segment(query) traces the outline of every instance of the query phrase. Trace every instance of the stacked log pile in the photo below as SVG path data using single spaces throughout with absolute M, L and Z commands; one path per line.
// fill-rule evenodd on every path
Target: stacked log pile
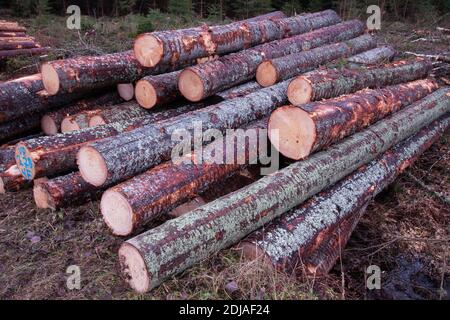
M 46 47 L 42 47 L 34 38 L 26 35 L 26 28 L 20 25 L 16 22 L 4 21 L 0 21 L 0 60 L 8 57 L 12 57 L 20 55 L 35 55 L 42 54 L 48 52 L 50 48 Z
M 432 63 L 425 59 L 391 61 L 397 52 L 390 46 L 377 47 L 376 38 L 365 32 L 363 22 L 356 20 L 342 22 L 333 10 L 290 17 L 277 12 L 221 26 L 205 26 L 143 34 L 136 39 L 133 50 L 92 57 L 80 57 L 43 63 L 40 74 L 0 83 L 0 139 L 10 143 L 0 148 L 0 193 L 27 187 L 34 180 L 33 195 L 38 209 L 55 209 L 100 198 L 99 206 L 104 222 L 114 235 L 129 237 L 119 249 L 121 271 L 132 288 L 139 292 L 147 291 L 219 250 L 239 243 L 245 257 L 261 260 L 269 266 L 287 272 L 294 272 L 301 263 L 309 273 L 323 274 L 331 269 L 369 202 L 390 183 L 449 127 L 450 87 L 441 88 L 430 75 Z M 22 136 L 40 126 L 45 135 L 26 138 Z M 295 162 L 278 164 L 278 152 Z M 239 186 L 231 189 L 224 186 L 234 179 L 239 180 Z M 167 221 L 150 229 L 162 216 Z M 20 135 L 19 141 L 11 141 L 13 135 Z

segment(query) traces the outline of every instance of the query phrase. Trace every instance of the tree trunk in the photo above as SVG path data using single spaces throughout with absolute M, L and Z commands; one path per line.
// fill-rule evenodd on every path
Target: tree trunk
M 33 75 L 5 82 L 0 84 L 0 123 L 15 119 L 30 117 L 38 113 L 42 113 L 50 110 L 53 108 L 62 106 L 74 101 L 82 97 L 81 93 L 57 95 L 58 96 L 48 96 L 48 93 L 44 89 L 40 74 Z
M 20 171 L 16 165 L 13 165 L 3 172 L 0 172 L 0 194 L 4 194 L 8 192 L 18 191 L 19 190 L 24 187 L 29 183 L 25 180 L 20 172 Z
M 15 165 L 15 146 L 6 146 L 0 148 L 0 172 L 4 172 L 5 171 L 12 166 Z
M 287 93 L 289 101 L 295 105 L 299 105 L 313 101 L 317 101 L 337 97 L 344 94 L 348 94 L 366 88 L 375 88 L 402 83 L 426 77 L 432 68 L 432 63 L 426 60 L 418 60 L 414 61 L 403 61 L 397 62 L 377 68 L 349 69 L 331 70 L 333 69 L 318 70 L 298 77 L 291 81 Z
M 286 157 L 297 160 L 307 157 L 313 152 L 328 146 L 355 132 L 359 131 L 392 113 L 424 97 L 438 88 L 438 84 L 433 79 L 425 79 L 379 89 L 365 89 L 353 94 L 332 99 L 296 106 L 290 105 L 279 108 L 272 113 L 268 124 L 269 138 L 277 150 Z
M 92 127 L 100 125 L 108 124 L 121 121 L 125 121 L 130 120 L 134 118 L 145 117 L 152 114 L 152 113 L 145 109 L 144 109 L 135 102 L 131 101 L 132 102 L 126 102 L 121 104 L 106 108 L 95 113 L 90 116 L 89 121 L 89 127 Z
M 121 83 L 117 84 L 117 91 L 120 97 L 126 101 L 129 101 L 133 99 L 134 97 L 134 90 L 135 92 L 134 84 L 132 83 Z
M 447 87 L 415 104 L 374 125 L 370 129 L 356 134 L 339 144 L 332 147 L 325 152 L 321 152 L 304 161 L 296 162 L 274 174 L 266 176 L 252 184 L 226 196 L 220 198 L 179 218 L 168 221 L 161 225 L 123 243 L 119 250 L 119 258 L 124 276 L 132 288 L 139 292 L 145 292 L 155 287 L 168 278 L 183 271 L 214 253 L 239 241 L 251 232 L 261 227 L 286 211 L 296 206 L 323 189 L 335 183 L 361 166 L 371 161 L 389 148 L 419 131 L 423 127 L 450 111 L 450 101 Z
M 337 23 L 341 21 L 335 11 L 327 10 L 318 13 L 308 14 L 281 19 L 254 21 L 248 22 L 246 21 L 211 27 L 206 26 L 186 29 L 167 31 L 160 31 L 142 34 L 134 42 L 134 53 L 139 62 L 144 66 L 151 67 L 161 64 L 175 63 L 181 61 L 191 61 L 208 55 L 221 55 L 237 51 L 267 42 L 292 36 Z
M 3 32 L 26 32 L 26 28 L 21 26 L 12 24 L 4 23 L 0 23 L 0 31 Z
M 99 106 L 112 105 L 119 103 L 123 101 L 118 95 L 116 91 L 112 91 L 89 99 L 85 99 L 77 102 L 71 105 L 57 110 L 53 112 L 48 113 L 42 117 L 41 122 L 41 127 L 43 131 L 46 135 L 53 135 L 61 131 L 61 123 L 64 118 L 68 116 L 76 114 L 82 111 L 95 109 L 99 107 Z
M 33 189 L 34 200 L 37 207 L 43 209 L 50 209 L 55 210 L 62 207 L 79 203 L 82 203 L 98 195 L 102 190 L 91 185 L 84 181 L 78 171 L 67 175 L 58 177 L 39 184 L 35 185 Z
M 171 161 L 166 162 L 135 177 L 111 188 L 103 194 L 100 206 L 103 217 L 113 234 L 123 236 L 129 235 L 141 227 L 189 200 L 194 198 L 214 183 L 221 181 L 232 175 L 237 173 L 247 165 L 258 163 L 258 148 L 262 143 L 261 139 L 266 139 L 267 135 L 265 130 L 267 126 L 267 117 L 244 128 L 253 138 L 245 139 L 245 135 L 238 131 L 224 139 L 217 140 L 205 147 L 200 154 L 192 153 L 183 157 L 181 163 L 175 163 Z M 238 136 L 238 143 L 227 144 L 228 139 L 233 139 Z M 221 156 L 212 156 L 222 149 Z M 235 161 L 239 155 L 241 161 Z
M 135 58 L 132 51 L 115 53 L 98 56 L 85 56 L 69 59 L 53 61 L 45 63 L 41 66 L 42 77 L 46 90 L 52 95 L 58 93 L 91 90 L 95 88 L 111 86 L 121 83 L 131 83 L 145 76 L 178 70 L 188 64 L 166 65 L 162 65 L 152 68 L 146 68 L 141 66 Z
M 10 120 L 4 123 L 0 123 L 0 143 L 5 143 L 15 138 L 29 134 L 35 133 L 39 131 L 40 124 L 41 114 L 37 113 L 35 114 L 31 114 L 18 119 Z
M 178 78 L 181 71 L 174 71 L 176 72 L 162 74 L 154 76 L 148 76 L 143 78 L 136 83 L 135 93 L 136 99 L 141 106 L 147 109 L 151 109 L 156 105 L 160 105 L 172 102 L 179 98 L 181 95 L 178 89 Z
M 304 263 L 308 272 L 316 274 L 325 274 L 330 270 L 339 256 L 339 247 L 343 249 L 364 208 L 374 197 L 391 183 L 430 146 L 442 135 L 450 124 L 450 116 L 448 115 L 435 121 L 408 139 L 398 144 L 365 166 L 363 166 L 325 191 L 315 196 L 303 204 L 293 209 L 249 236 L 243 243 L 244 254 L 250 258 L 261 257 L 272 266 L 282 271 L 290 273 Z
M 180 74 L 178 85 L 179 89 L 183 96 L 192 101 L 198 101 L 215 93 L 250 80 L 255 76 L 258 65 L 267 59 L 272 59 L 338 41 L 347 40 L 359 35 L 364 31 L 364 26 L 359 20 L 353 20 L 317 30 L 304 34 L 281 40 L 275 41 L 225 56 L 213 61 L 187 68 Z
M 229 100 L 195 111 L 180 116 L 164 122 L 145 126 L 133 131 L 83 147 L 77 156 L 80 172 L 86 181 L 97 186 L 121 181 L 132 177 L 164 161 L 169 160 L 173 147 L 180 143 L 171 138 L 173 134 L 192 133 L 197 125 L 201 123 L 203 131 L 211 128 L 223 131 L 232 128 L 237 128 L 268 115 L 273 110 L 287 101 L 286 93 L 288 81 L 269 88 L 262 89 L 238 99 Z
M 354 64 L 359 65 L 367 65 L 376 64 L 382 62 L 386 62 L 392 60 L 396 53 L 395 49 L 391 46 L 386 45 L 369 50 L 365 52 L 360 53 L 348 58 L 347 61 Z
M 192 104 L 182 107 L 148 114 L 145 118 L 135 118 L 128 121 L 119 122 L 72 132 L 50 136 L 45 136 L 25 141 L 18 143 L 16 150 L 16 160 L 19 168 L 26 179 L 31 180 L 36 178 L 64 173 L 76 168 L 76 155 L 79 149 L 86 143 L 103 139 L 123 133 L 147 125 L 191 111 L 204 106 L 204 104 Z
M 346 57 L 372 48 L 376 46 L 376 40 L 369 35 L 364 35 L 347 41 L 332 44 L 305 51 L 284 56 L 279 58 L 266 61 L 259 65 L 256 72 L 256 78 L 259 84 L 265 87 L 270 86 L 278 82 L 317 68 L 321 65 L 337 59 Z
M 36 44 L 34 40 L 29 40 L 26 38 L 14 38 L 14 41 L 10 38 L 5 38 L 9 40 L 1 40 L 0 38 L 0 51 L 13 50 L 29 49 L 34 48 L 39 48 L 42 47 L 38 44 Z
M 255 81 L 250 81 L 242 84 L 215 94 L 215 96 L 219 97 L 225 100 L 228 100 L 244 96 L 254 92 L 263 88 Z
M 41 47 L 39 48 L 17 49 L 18 50 L 0 50 L 0 59 L 10 57 L 21 55 L 37 55 L 47 53 L 52 48 L 46 47 Z
M 8 32 L 0 31 L 0 37 L 6 38 L 7 37 L 17 38 L 18 37 L 26 37 L 26 34 L 23 32 Z

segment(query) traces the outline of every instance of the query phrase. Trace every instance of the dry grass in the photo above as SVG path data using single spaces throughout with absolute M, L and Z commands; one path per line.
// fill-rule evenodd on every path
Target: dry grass
M 99 214 L 98 201 L 53 212 L 34 208 L 31 190 L 0 196 L 0 298 L 5 299 L 322 299 L 409 298 L 438 298 L 449 294 L 449 208 L 441 201 L 418 186 L 404 174 L 370 206 L 342 253 L 342 259 L 327 277 L 313 279 L 301 275 L 294 277 L 269 270 L 257 262 L 243 261 L 238 250 L 230 249 L 224 250 L 145 295 L 137 295 L 130 290 L 120 276 L 116 252 L 123 239 L 111 236 Z M 82 42 L 77 33 L 60 33 L 62 20 L 47 22 L 23 21 L 42 44 L 60 48 L 52 52 L 51 57 L 81 53 L 90 53 L 100 50 L 107 52 L 126 49 L 131 43 L 129 36 L 133 31 L 132 27 L 124 27 L 122 21 L 97 27 L 94 35 L 82 35 Z M 427 151 L 413 167 L 407 170 L 437 191 L 450 191 L 449 170 L 449 136 L 448 134 Z M 387 41 L 393 43 L 401 50 L 411 50 L 403 32 L 411 34 L 411 26 L 396 24 L 379 35 Z M 371 263 L 380 266 L 383 271 L 382 290 L 375 292 L 365 290 L 365 270 Z M 3 78 L 18 74 L 25 74 L 37 66 L 37 61 L 20 58 L 8 62 Z M 81 290 L 68 290 L 66 284 L 66 268 L 71 265 L 78 265 L 81 270 Z M 413 49 L 419 53 L 446 47 L 441 44 L 418 41 Z

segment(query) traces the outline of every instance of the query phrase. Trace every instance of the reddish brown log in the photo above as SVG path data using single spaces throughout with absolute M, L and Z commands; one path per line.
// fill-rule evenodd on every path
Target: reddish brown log
M 142 34 L 134 41 L 134 54 L 141 64 L 148 67 L 152 67 L 162 63 L 175 63 L 179 61 L 191 61 L 203 57 L 217 54 L 221 55 L 241 50 L 253 46 L 267 42 L 288 37 L 340 22 L 338 15 L 333 10 L 328 10 L 317 13 L 301 15 L 283 19 L 264 19 L 260 21 L 247 21 L 237 22 L 226 25 L 208 27 L 208 26 L 178 30 L 157 32 Z
M 277 58 L 283 56 L 304 50 L 317 47 L 334 42 L 347 40 L 359 35 L 364 31 L 364 26 L 359 20 L 354 20 L 323 28 L 304 34 L 281 40 L 275 41 L 236 53 L 222 57 L 214 61 L 187 68 L 180 74 L 178 85 L 179 89 L 183 96 L 192 101 L 198 101 L 215 93 L 234 86 L 240 83 L 248 81 L 255 76 L 258 65 L 267 59 Z
M 305 161 L 298 161 L 275 173 L 264 177 L 252 184 L 150 230 L 123 243 L 119 250 L 119 259 L 124 277 L 133 289 L 139 292 L 146 292 L 220 250 L 238 242 L 246 236 L 322 190 L 337 182 L 361 166 L 368 163 L 396 144 L 412 135 L 450 111 L 450 95 L 449 88 L 445 88 L 384 120 L 375 124 L 369 129 L 353 135 L 341 143 L 331 147 L 326 151 L 317 153 Z
M 136 99 L 141 106 L 147 109 L 151 109 L 156 105 L 160 105 L 174 101 L 182 95 L 179 93 L 177 83 L 179 75 L 182 71 L 175 71 L 175 72 L 152 76 L 148 76 L 143 78 L 136 83 L 135 93 Z
M 117 105 L 106 108 L 95 113 L 90 115 L 89 122 L 89 127 L 108 124 L 116 122 L 130 120 L 134 118 L 145 117 L 152 113 L 140 107 L 138 103 L 131 101 L 133 102 L 127 102 Z
M 76 154 L 81 147 L 86 143 L 117 135 L 124 132 L 131 131 L 137 128 L 191 111 L 204 106 L 204 104 L 193 104 L 182 107 L 148 114 L 146 117 L 129 120 L 91 128 L 87 128 L 82 130 L 49 136 L 45 136 L 21 142 L 16 146 L 16 161 L 19 168 L 26 179 L 30 180 L 41 177 L 48 176 L 52 176 L 70 171 L 76 167 Z
M 78 162 L 79 170 L 85 180 L 90 183 L 97 186 L 122 181 L 132 177 L 170 158 L 172 150 L 179 143 L 172 138 L 172 134 L 176 134 L 184 130 L 192 134 L 195 125 L 202 124 L 201 130 L 212 128 L 223 131 L 227 129 L 237 128 L 268 115 L 273 110 L 287 101 L 286 91 L 288 82 L 283 82 L 278 85 L 256 91 L 243 97 L 224 101 L 214 105 L 176 117 L 170 120 L 145 126 L 133 131 L 97 143 L 93 143 L 80 149 L 78 156 Z
M 7 37 L 11 37 L 15 38 L 16 37 L 24 37 L 27 35 L 23 32 L 8 32 L 0 31 L 0 37 L 4 37 L 3 38 Z
M 10 57 L 21 55 L 37 55 L 44 54 L 51 50 L 51 48 L 49 47 L 43 47 L 39 48 L 30 48 L 26 49 L 8 50 L 1 50 L 0 53 L 0 59 Z
M 41 70 L 44 85 L 47 91 L 51 94 L 55 94 L 59 92 L 70 92 L 81 91 L 95 88 L 112 86 L 121 83 L 130 83 L 148 75 L 158 74 L 177 70 L 189 64 L 167 65 L 162 65 L 152 68 L 146 68 L 141 66 L 134 56 L 132 51 L 126 51 L 117 53 L 98 56 L 84 56 L 76 58 L 49 62 L 42 65 Z
M 28 185 L 29 182 L 25 180 L 23 176 L 21 175 L 20 171 L 16 165 L 14 165 L 4 172 L 0 172 L 0 194 L 4 194 L 8 192 L 18 191 Z
M 319 275 L 327 274 L 338 258 L 366 206 L 374 197 L 391 183 L 429 147 L 443 134 L 450 124 L 450 116 L 447 115 L 424 128 L 419 132 L 405 141 L 398 144 L 368 164 L 362 167 L 325 191 L 313 197 L 303 204 L 293 209 L 249 236 L 241 246 L 244 250 L 244 255 L 249 258 L 261 257 L 267 264 L 282 271 L 290 273 L 303 265 L 308 273 Z
M 33 194 L 35 203 L 38 208 L 55 210 L 62 207 L 79 203 L 82 203 L 96 197 L 102 190 L 86 183 L 78 172 L 75 172 L 70 174 L 52 179 L 42 183 L 36 184 L 33 189 Z
M 432 63 L 426 60 L 417 60 L 415 61 L 403 61 L 397 62 L 377 68 L 359 69 L 346 69 L 334 70 L 330 69 L 320 70 L 295 78 L 289 85 L 287 93 L 289 101 L 295 105 L 331 98 L 350 93 L 366 88 L 375 88 L 402 83 L 426 77 L 432 68 Z
M 132 233 L 139 228 L 196 196 L 215 183 L 237 173 L 247 165 L 256 163 L 258 159 L 258 148 L 262 143 L 261 139 L 266 139 L 267 135 L 266 130 L 267 118 L 245 127 L 247 135 L 242 131 L 238 131 L 224 139 L 217 140 L 204 148 L 201 154 L 192 153 L 183 157 L 181 163 L 176 163 L 169 161 L 146 172 L 109 189 L 103 194 L 100 206 L 103 218 L 113 234 L 124 236 Z M 227 144 L 227 139 L 233 142 L 236 137 L 238 141 L 231 145 Z M 213 156 L 218 150 L 222 150 L 221 156 Z M 198 163 L 200 156 L 202 163 Z M 245 136 L 252 137 L 246 140 Z
M 259 84 L 265 87 L 270 86 L 278 82 L 317 68 L 321 65 L 341 58 L 350 56 L 354 54 L 368 50 L 376 46 L 376 40 L 369 35 L 365 35 L 346 41 L 324 46 L 309 50 L 266 61 L 259 65 L 256 72 L 256 78 Z
M 102 110 L 102 106 L 92 110 L 85 110 L 78 113 L 70 116 L 66 116 L 61 122 L 61 132 L 64 133 L 75 131 L 87 128 L 89 127 L 89 121 L 91 116 L 96 114 Z
M 391 46 L 384 46 L 378 47 L 368 51 L 357 54 L 348 58 L 347 61 L 353 64 L 358 65 L 368 65 L 377 64 L 381 62 L 387 62 L 393 59 L 396 54 L 396 50 Z
M 41 128 L 44 133 L 48 135 L 53 135 L 61 131 L 61 123 L 64 118 L 68 116 L 76 114 L 82 111 L 89 110 L 97 108 L 101 106 L 109 105 L 113 105 L 119 103 L 123 101 L 116 92 L 112 91 L 92 98 L 82 100 L 53 112 L 47 114 L 42 117 L 41 122 Z
M 18 25 L 19 24 L 4 23 L 0 23 L 0 31 L 5 32 L 26 32 L 26 28 Z
M 39 132 L 40 121 L 41 115 L 38 113 L 35 114 L 27 115 L 21 118 L 8 121 L 0 124 L 0 143 L 4 143 L 8 142 L 13 139 L 18 138 L 22 136 L 33 134 Z
M 296 106 L 290 105 L 279 108 L 272 113 L 268 124 L 269 138 L 274 146 L 284 155 L 289 158 L 298 160 L 307 157 L 313 152 L 328 146 L 345 137 L 368 126 L 390 114 L 424 97 L 438 88 L 438 84 L 433 79 L 425 79 L 379 89 L 367 89 L 359 91 L 354 94 L 342 96 L 337 98 Z

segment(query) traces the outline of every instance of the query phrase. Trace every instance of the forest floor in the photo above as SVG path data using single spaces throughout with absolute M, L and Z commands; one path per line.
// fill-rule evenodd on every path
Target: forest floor
M 235 247 L 224 250 L 163 284 L 148 294 L 135 294 L 126 284 L 120 275 L 116 251 L 124 239 L 112 236 L 101 218 L 96 201 L 55 211 L 35 209 L 31 189 L 0 196 L 0 299 L 272 299 L 448 299 L 450 290 L 450 245 L 449 206 L 417 185 L 411 177 L 413 175 L 434 190 L 448 193 L 450 189 L 450 131 L 444 136 L 422 155 L 420 159 L 402 175 L 370 205 L 341 254 L 341 259 L 326 277 L 307 277 L 300 272 L 296 275 L 287 275 L 269 270 L 255 262 L 244 261 Z M 81 33 L 62 31 L 64 20 L 60 18 L 49 18 L 42 21 L 30 20 L 22 21 L 43 45 L 50 45 L 55 49 L 49 56 L 55 58 L 63 55 L 92 54 L 126 49 L 132 45 L 131 36 L 136 33 L 132 23 L 127 24 L 128 18 L 102 20 L 90 25 L 97 31 L 86 30 Z M 393 44 L 399 51 L 412 51 L 426 53 L 449 50 L 448 38 L 437 35 L 434 26 L 428 28 L 396 22 L 385 26 L 378 34 L 380 41 Z M 3 67 L 2 80 L 15 76 L 36 72 L 39 64 L 38 58 L 19 58 L 8 61 Z M 367 290 L 365 269 L 370 265 L 378 265 L 382 271 L 381 290 Z M 79 266 L 81 273 L 81 290 L 67 289 L 67 268 L 72 265 Z M 430 40 L 414 40 L 421 38 Z

